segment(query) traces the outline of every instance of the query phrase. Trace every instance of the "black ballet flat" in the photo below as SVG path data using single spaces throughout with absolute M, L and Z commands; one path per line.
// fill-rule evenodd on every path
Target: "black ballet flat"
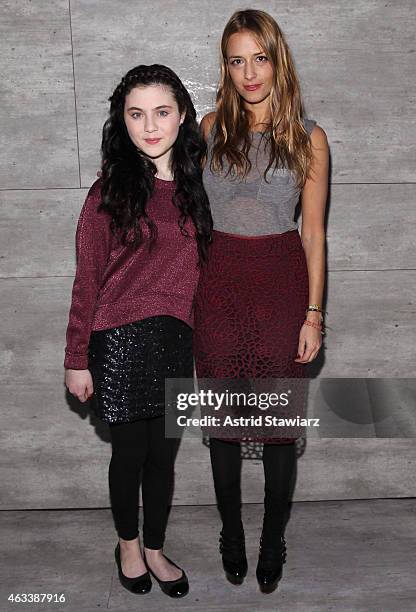
M 222 556 L 222 563 L 226 577 L 231 584 L 236 585 L 241 585 L 243 582 L 247 574 L 248 567 L 245 549 L 245 541 L 244 532 L 238 536 L 229 536 L 222 530 L 220 534 L 220 544 L 219 549 Z
M 146 594 L 151 590 L 152 586 L 152 582 L 148 571 L 140 576 L 132 578 L 127 577 L 123 574 L 121 565 L 120 544 L 118 543 L 115 549 L 115 557 L 118 568 L 118 574 L 121 585 L 131 592 L 137 594 Z
M 144 561 L 148 570 L 153 577 L 158 583 L 163 593 L 173 598 L 179 598 L 183 597 L 187 595 L 189 591 L 189 583 L 185 571 L 165 555 L 163 555 L 166 560 L 174 566 L 182 571 L 182 576 L 175 580 L 167 581 L 163 581 L 159 579 L 149 566 L 144 554 Z
M 277 546 L 271 546 L 263 541 L 262 537 L 260 541 L 260 550 L 258 562 L 256 570 L 256 577 L 261 592 L 267 594 L 271 593 L 277 588 L 278 583 L 282 576 L 283 565 L 286 561 L 286 543 L 284 537 L 281 535 L 280 542 Z

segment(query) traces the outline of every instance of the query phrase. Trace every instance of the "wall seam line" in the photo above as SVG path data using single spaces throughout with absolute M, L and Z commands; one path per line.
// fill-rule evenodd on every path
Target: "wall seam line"
M 76 137 L 77 143 L 78 170 L 79 180 L 79 188 L 81 188 L 81 175 L 80 158 L 79 135 L 78 125 L 77 108 L 76 84 L 75 75 L 74 51 L 73 46 L 72 16 L 71 13 L 71 0 L 68 0 L 69 21 L 71 48 L 72 67 L 73 77 L 74 104 L 75 116 Z

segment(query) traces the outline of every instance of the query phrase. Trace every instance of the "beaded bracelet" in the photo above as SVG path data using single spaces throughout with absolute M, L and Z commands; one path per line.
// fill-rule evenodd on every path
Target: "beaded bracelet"
M 309 312 L 319 312 L 320 318 L 320 323 L 323 323 L 324 320 L 322 312 L 323 313 L 325 311 L 319 311 L 311 310 L 307 309 L 305 313 L 305 316 L 307 316 Z
M 322 335 L 326 334 L 324 333 L 326 332 L 322 331 L 322 325 L 308 320 L 305 320 L 303 324 L 308 325 L 317 329 L 321 332 Z

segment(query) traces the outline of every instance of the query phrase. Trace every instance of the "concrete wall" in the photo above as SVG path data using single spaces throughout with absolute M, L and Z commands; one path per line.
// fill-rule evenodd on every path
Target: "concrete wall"
M 81 406 L 67 400 L 63 384 L 63 348 L 74 266 L 75 224 L 87 190 L 99 166 L 101 128 L 107 112 L 107 98 L 123 73 L 138 63 L 166 63 L 178 73 L 191 92 L 200 116 L 212 108 L 218 74 L 218 41 L 226 20 L 241 2 L 156 0 L 150 4 L 141 0 L 46 0 L 1 2 L 0 48 L 3 75 L 0 86 L 0 153 L 1 245 L 0 262 L 1 316 L 0 387 L 2 415 L 2 508 L 55 508 L 107 506 L 106 475 L 110 449 L 107 430 Z M 411 0 L 293 1 L 252 1 L 249 6 L 264 9 L 276 17 L 293 51 L 302 85 L 307 113 L 326 130 L 331 148 L 332 170 L 328 230 L 328 333 L 320 362 L 322 376 L 415 377 L 416 215 L 415 198 L 416 130 L 414 107 L 416 90 L 414 24 L 416 5 Z M 414 439 L 350 439 L 310 439 L 298 465 L 298 483 L 295 500 L 412 496 L 416 492 Z M 184 439 L 178 456 L 175 504 L 214 503 L 207 449 L 191 437 Z M 261 501 L 260 462 L 245 462 L 244 500 Z

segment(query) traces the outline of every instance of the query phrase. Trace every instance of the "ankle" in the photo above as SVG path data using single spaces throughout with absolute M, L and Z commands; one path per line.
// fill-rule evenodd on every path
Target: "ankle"
M 262 535 L 260 539 L 259 552 L 259 562 L 266 564 L 274 564 L 278 563 L 281 564 L 285 563 L 286 559 L 286 542 L 282 534 L 278 539 L 276 537 L 272 540 L 266 540 Z
M 119 538 L 119 542 L 120 550 L 123 554 L 123 558 L 127 554 L 141 557 L 142 555 L 138 538 L 136 538 L 133 540 L 124 540 L 121 538 Z
M 147 558 L 151 560 L 155 560 L 159 559 L 163 557 L 163 550 L 162 548 L 158 549 L 152 549 L 145 547 L 144 548 L 144 552 Z
M 242 537 L 245 535 L 244 528 L 242 521 L 235 521 L 231 523 L 229 522 L 223 523 L 221 531 L 222 534 L 235 538 Z
M 138 537 L 132 540 L 125 540 L 119 537 L 119 541 L 120 549 L 125 550 L 136 550 L 140 549 Z
M 274 547 L 278 547 L 285 542 L 284 534 L 281 530 L 267 529 L 263 529 L 261 533 L 260 542 L 263 546 L 270 547 L 268 546 Z

